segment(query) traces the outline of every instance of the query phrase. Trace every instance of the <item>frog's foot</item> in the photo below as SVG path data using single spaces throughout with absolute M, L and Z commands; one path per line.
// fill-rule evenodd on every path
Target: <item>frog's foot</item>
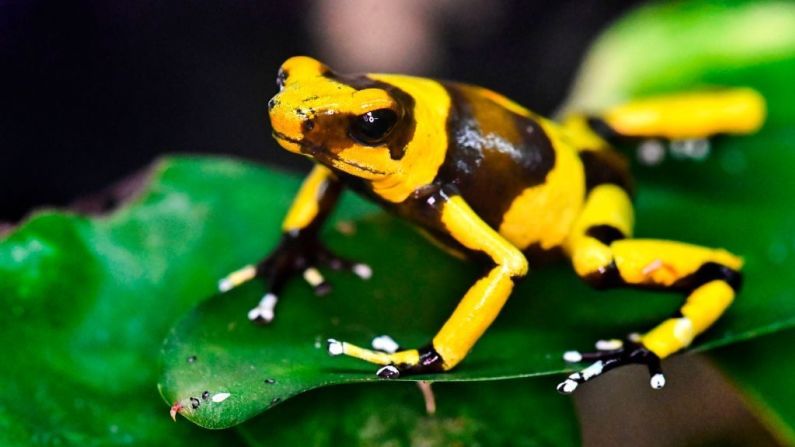
M 252 322 L 269 323 L 274 319 L 274 310 L 280 292 L 287 280 L 300 273 L 304 279 L 313 289 L 316 295 L 321 296 L 331 292 L 331 286 L 325 279 L 318 267 L 327 267 L 333 270 L 347 270 L 365 280 L 371 277 L 372 271 L 368 265 L 347 260 L 334 254 L 315 238 L 287 233 L 273 253 L 256 265 L 248 265 L 230 274 L 218 282 L 219 292 L 226 292 L 256 278 L 267 280 L 269 288 L 257 306 L 249 311 L 248 317 Z
M 248 319 L 251 321 L 266 324 L 272 322 L 275 316 L 274 309 L 278 301 L 277 295 L 269 292 L 264 295 L 256 307 L 252 308 L 248 313 Z
M 345 355 L 383 366 L 375 373 L 380 379 L 396 379 L 405 375 L 432 373 L 444 371 L 444 364 L 442 358 L 431 345 L 420 349 L 400 350 L 398 345 L 391 337 L 384 335 L 373 339 L 372 344 L 374 349 L 366 349 L 349 343 L 331 339 L 327 341 L 328 353 L 333 356 Z
M 596 342 L 596 352 L 581 353 L 577 351 L 568 351 L 562 356 L 566 362 L 574 363 L 584 361 L 594 361 L 591 365 L 580 371 L 572 374 L 557 386 L 557 390 L 563 394 L 569 394 L 575 391 L 579 385 L 595 378 L 617 367 L 632 364 L 642 364 L 647 366 L 651 377 L 650 386 L 655 389 L 659 389 L 665 386 L 665 378 L 660 367 L 660 358 L 640 343 L 639 338 L 635 335 L 623 341 L 618 339 L 608 340 L 601 340 Z

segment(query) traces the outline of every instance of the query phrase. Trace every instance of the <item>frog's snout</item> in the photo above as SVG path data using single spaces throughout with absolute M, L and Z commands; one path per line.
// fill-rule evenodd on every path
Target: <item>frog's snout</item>
M 298 141 L 302 139 L 304 130 L 304 125 L 305 117 L 301 113 L 281 102 L 278 94 L 268 101 L 268 113 L 272 128 L 275 133 L 283 136 L 290 140 Z

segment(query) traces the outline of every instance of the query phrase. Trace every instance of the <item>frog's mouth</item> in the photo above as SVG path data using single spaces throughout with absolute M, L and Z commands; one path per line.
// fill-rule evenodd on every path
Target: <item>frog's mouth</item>
M 301 140 L 297 140 L 279 132 L 274 130 L 272 131 L 272 135 L 277 141 L 282 146 L 289 151 L 297 153 L 303 153 L 302 149 L 305 145 Z
M 355 169 L 367 172 L 371 174 L 385 176 L 389 173 L 374 168 L 341 158 L 320 146 L 314 145 L 302 140 L 295 139 L 274 130 L 271 135 L 280 142 L 286 142 L 297 146 L 295 152 L 290 148 L 285 148 L 294 152 L 304 154 L 327 164 L 333 165 L 342 164 L 347 165 Z

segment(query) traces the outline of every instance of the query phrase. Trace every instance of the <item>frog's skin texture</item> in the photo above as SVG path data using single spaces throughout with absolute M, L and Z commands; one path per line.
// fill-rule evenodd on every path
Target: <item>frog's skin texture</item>
M 451 370 L 461 362 L 497 316 L 515 286 L 539 260 L 554 252 L 567 256 L 578 276 L 596 288 L 629 287 L 663 289 L 684 293 L 685 301 L 679 312 L 645 333 L 620 340 L 600 341 L 594 353 L 566 352 L 563 359 L 572 362 L 593 361 L 592 365 L 570 376 L 557 387 L 563 394 L 617 366 L 639 362 L 649 367 L 652 388 L 661 388 L 665 383 L 659 360 L 683 349 L 715 322 L 732 302 L 740 284 L 742 260 L 729 252 L 670 241 L 633 238 L 632 182 L 624 158 L 611 147 L 622 140 L 645 138 L 690 139 L 725 133 L 749 133 L 761 127 L 765 112 L 764 100 L 753 90 L 737 89 L 667 96 L 620 105 L 595 116 L 573 115 L 558 123 L 541 117 L 493 91 L 468 85 L 400 75 L 374 74 L 350 76 L 338 74 L 311 57 L 293 57 L 285 62 L 276 77 L 280 91 L 267 103 L 274 136 L 283 149 L 312 158 L 317 163 L 304 183 L 284 221 L 282 244 L 258 266 L 247 266 L 223 279 L 219 286 L 225 291 L 257 276 L 267 279 L 271 290 L 249 314 L 251 321 L 272 321 L 279 292 L 286 279 L 300 272 L 319 294 L 330 290 L 316 266 L 346 269 L 368 279 L 369 267 L 336 257 L 317 240 L 318 229 L 334 205 L 343 187 L 351 188 L 400 217 L 409 220 L 449 250 L 489 264 L 490 269 L 471 286 L 447 321 L 427 345 L 418 349 L 398 349 L 395 343 L 378 343 L 373 350 L 329 339 L 330 354 L 348 355 L 382 366 L 377 373 L 383 378 Z

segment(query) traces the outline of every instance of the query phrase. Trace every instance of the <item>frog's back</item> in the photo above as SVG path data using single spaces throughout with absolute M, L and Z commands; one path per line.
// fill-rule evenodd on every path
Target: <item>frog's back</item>
M 575 149 L 568 144 L 557 125 L 530 112 L 497 93 L 478 87 L 454 83 L 443 83 L 450 96 L 450 111 L 447 118 L 448 146 L 445 159 L 438 172 L 437 180 L 456 187 L 481 218 L 519 248 L 539 247 L 546 250 L 562 244 L 582 206 L 585 192 L 585 182 L 582 163 Z

